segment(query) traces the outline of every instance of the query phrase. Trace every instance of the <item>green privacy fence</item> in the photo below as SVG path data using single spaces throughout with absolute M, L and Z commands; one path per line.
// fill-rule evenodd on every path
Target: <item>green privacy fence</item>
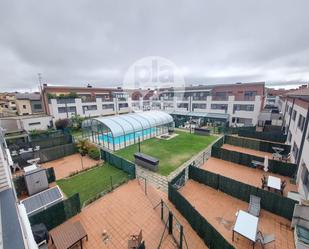
M 222 126 L 224 127 L 217 127 L 219 128 L 219 132 L 221 133 L 228 134 L 237 134 L 241 131 L 255 131 L 256 129 L 256 127 L 255 126 L 243 127 L 226 127 Z
M 294 207 L 298 202 L 294 200 L 290 199 L 274 193 L 234 180 L 208 171 L 191 166 L 189 166 L 189 178 L 198 182 L 204 184 L 213 188 L 243 201 L 249 202 L 251 195 L 259 196 L 261 199 L 261 208 L 288 219 L 291 220 L 293 215 Z
M 35 131 L 30 131 L 30 134 L 29 134 L 32 141 L 36 141 L 46 139 L 48 139 L 61 136 L 64 135 L 64 131 L 62 130 L 51 130 L 41 131 L 33 130 Z
M 19 164 L 19 166 L 24 167 L 24 166 L 28 165 L 27 160 L 35 158 L 40 158 L 40 162 L 38 163 L 43 163 L 61 158 L 72 154 L 76 153 L 76 149 L 75 144 L 71 143 L 70 144 L 66 144 L 48 148 L 40 149 L 39 151 L 22 153 L 22 154 L 16 156 L 12 156 L 13 162 Z
M 22 175 L 20 176 L 16 176 L 18 177 L 13 178 L 13 181 L 17 196 L 20 197 L 22 194 L 27 192 L 27 188 L 25 183 L 24 176 Z M 48 181 L 48 183 L 51 183 L 55 181 L 55 175 L 54 168 L 48 168 L 47 170 L 46 168 L 46 173 Z
M 202 216 L 177 190 L 171 183 L 169 183 L 168 190 L 168 198 L 174 205 L 177 209 L 186 219 L 199 236 L 210 249 L 234 249 L 234 246 L 228 243 L 222 235 Z
M 103 160 L 116 167 L 116 168 L 120 169 L 129 174 L 129 178 L 132 179 L 133 179 L 136 177 L 135 172 L 135 164 L 120 157 L 105 150 L 101 150 L 101 156 Z
M 239 130 L 238 135 L 242 137 L 246 137 L 258 139 L 270 141 L 272 142 L 285 143 L 286 139 L 287 139 L 287 135 L 282 134 L 282 132 L 280 131 L 265 131 L 261 132 L 251 131 L 240 131 Z
M 144 240 L 141 244 L 141 245 L 138 246 L 137 249 L 146 249 L 145 245 L 145 241 Z
M 264 158 L 248 154 L 238 152 L 225 149 L 216 147 L 212 147 L 211 154 L 211 156 L 220 159 L 238 164 L 250 167 L 252 167 L 252 162 L 253 160 L 263 162 Z M 293 177 L 296 172 L 297 168 L 297 164 L 287 163 L 280 161 L 269 159 L 268 162 L 268 171 L 274 173 L 279 174 L 284 176 Z
M 68 144 L 72 143 L 73 141 L 72 135 L 68 134 L 62 134 L 64 135 L 52 137 L 41 139 L 32 140 L 31 143 L 32 147 L 39 146 L 40 146 L 41 149 L 48 148 L 61 145 Z
M 77 193 L 67 199 L 56 204 L 28 218 L 32 226 L 33 225 L 41 223 L 45 224 L 45 225 L 49 231 L 50 230 L 66 221 L 77 214 L 81 211 L 79 194 Z
M 223 136 L 219 139 L 217 139 L 219 140 L 215 142 L 212 147 L 219 147 L 219 149 L 222 145 L 223 147 L 224 141 L 224 136 Z
M 273 148 L 274 147 L 278 147 L 284 149 L 283 154 L 285 154 L 289 153 L 291 149 L 290 145 L 274 143 L 266 141 L 262 141 L 258 140 L 244 138 L 242 137 L 230 136 L 226 135 L 225 138 L 225 143 L 233 145 L 250 149 L 257 150 L 270 153 L 274 153 L 275 152 Z

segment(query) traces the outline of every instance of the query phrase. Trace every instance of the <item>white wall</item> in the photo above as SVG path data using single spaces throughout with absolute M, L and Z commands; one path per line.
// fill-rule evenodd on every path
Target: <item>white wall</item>
M 297 127 L 299 116 L 299 114 L 306 118 L 307 113 L 307 109 L 304 108 L 295 104 L 294 105 L 293 110 L 297 110 L 297 115 L 295 121 L 291 119 L 289 130 L 292 136 L 290 143 L 287 138 L 287 144 L 291 144 L 291 161 L 292 163 L 296 163 L 296 158 L 294 157 L 292 152 L 294 143 L 294 141 L 299 149 L 300 149 L 301 141 L 303 134 L 303 132 Z M 301 178 L 301 174 L 306 167 L 309 171 L 309 142 L 308 138 L 309 126 L 307 129 L 307 134 L 305 134 L 305 139 L 304 146 L 302 152 L 300 156 L 300 162 L 298 170 L 297 175 L 298 190 L 302 197 L 302 198 L 308 200 L 309 198 L 309 194 L 304 191 L 303 184 Z M 282 112 L 284 113 L 286 105 L 289 107 L 292 107 L 292 101 L 285 101 L 282 105 Z M 285 126 L 287 127 L 289 123 L 290 116 L 288 110 L 287 111 L 285 115 Z M 294 113 L 292 112 L 291 116 Z
M 33 117 L 25 118 L 21 119 L 21 122 L 24 129 L 28 131 L 35 130 L 44 130 L 48 129 L 49 124 L 50 126 L 50 120 L 51 122 L 52 118 L 51 116 L 44 116 L 40 117 Z

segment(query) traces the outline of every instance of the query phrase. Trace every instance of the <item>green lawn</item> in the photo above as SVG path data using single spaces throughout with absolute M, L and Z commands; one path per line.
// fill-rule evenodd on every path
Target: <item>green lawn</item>
M 154 138 L 149 139 L 141 143 L 141 152 L 149 155 L 159 159 L 159 169 L 158 173 L 166 176 L 180 166 L 185 162 L 201 151 L 214 141 L 218 137 L 212 136 L 201 136 L 188 133 L 184 132 L 177 131 L 178 136 L 175 137 L 169 140 L 165 140 Z M 138 151 L 138 146 L 139 145 L 135 144 L 115 152 L 115 154 L 125 158 L 130 161 L 134 161 L 134 153 Z
M 66 195 L 66 196 L 70 196 L 76 193 L 80 193 L 80 200 L 82 205 L 86 200 L 94 197 L 98 194 L 104 191 L 111 189 L 111 183 L 110 176 L 112 176 L 113 185 L 120 183 L 128 179 L 128 175 L 124 172 L 114 167 L 107 164 L 102 165 L 104 166 L 100 166 L 85 172 L 79 174 L 72 177 L 68 179 L 62 179 L 57 181 L 57 183 Z

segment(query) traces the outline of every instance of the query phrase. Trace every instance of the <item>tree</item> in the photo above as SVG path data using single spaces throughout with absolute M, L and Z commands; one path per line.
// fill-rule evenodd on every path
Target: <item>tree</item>
M 82 122 L 86 119 L 84 118 L 79 115 L 76 114 L 72 116 L 71 119 L 71 124 L 73 129 L 79 130 L 81 128 Z

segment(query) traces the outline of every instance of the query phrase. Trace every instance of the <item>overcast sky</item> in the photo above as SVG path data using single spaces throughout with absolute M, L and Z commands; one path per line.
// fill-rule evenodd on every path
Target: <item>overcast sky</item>
M 38 86 L 37 74 L 42 73 L 44 83 L 59 85 L 85 85 L 89 83 L 97 87 L 122 85 L 124 74 L 134 62 L 146 56 L 161 56 L 175 63 L 185 77 L 186 84 L 207 84 L 262 81 L 283 86 L 293 82 L 309 82 L 309 0 L 204 0 L 198 1 L 164 0 L 160 1 L 92 0 L 30 1 L 0 0 L 0 91 L 9 90 L 34 89 Z

